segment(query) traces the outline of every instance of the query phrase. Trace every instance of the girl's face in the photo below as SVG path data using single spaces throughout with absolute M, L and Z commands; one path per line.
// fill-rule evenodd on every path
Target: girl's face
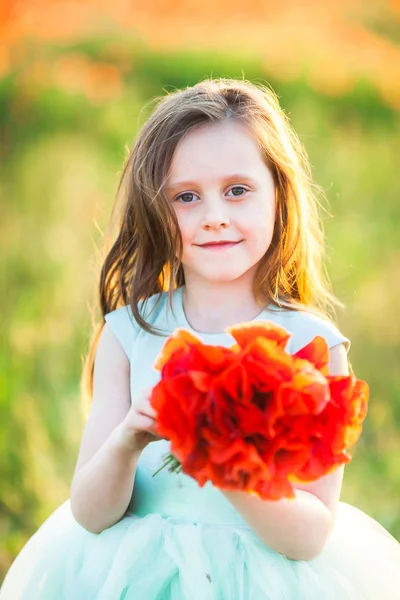
M 252 273 L 269 248 L 273 234 L 275 218 L 275 188 L 271 172 L 265 164 L 258 145 L 245 125 L 236 121 L 227 121 L 218 124 L 204 125 L 189 134 L 180 141 L 173 156 L 166 191 L 176 213 L 183 241 L 183 253 L 181 258 L 186 281 L 194 279 L 211 282 L 229 282 Z

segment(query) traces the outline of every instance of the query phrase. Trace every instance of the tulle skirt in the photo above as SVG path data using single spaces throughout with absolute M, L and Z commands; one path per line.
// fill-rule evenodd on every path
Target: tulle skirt
M 0 600 L 277 600 L 400 600 L 400 545 L 384 528 L 360 510 L 346 503 L 340 502 L 335 528 L 323 552 L 311 561 L 290 560 L 265 546 L 248 527 L 236 525 L 196 523 L 174 518 L 167 518 L 155 513 L 142 517 L 128 513 L 120 522 L 98 534 L 92 534 L 79 525 L 72 516 L 69 499 L 53 513 L 27 542 L 9 569 L 0 592 Z

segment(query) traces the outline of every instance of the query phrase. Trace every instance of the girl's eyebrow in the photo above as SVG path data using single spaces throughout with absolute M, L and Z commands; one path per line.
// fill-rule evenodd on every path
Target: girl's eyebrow
M 180 188 L 195 186 L 198 184 L 194 181 L 180 181 L 182 182 L 177 182 L 166 185 L 166 190 L 171 191 L 175 189 Z M 250 182 L 255 183 L 254 179 L 248 175 L 240 174 L 234 174 L 223 177 L 219 182 L 225 182 L 233 180 L 246 180 Z

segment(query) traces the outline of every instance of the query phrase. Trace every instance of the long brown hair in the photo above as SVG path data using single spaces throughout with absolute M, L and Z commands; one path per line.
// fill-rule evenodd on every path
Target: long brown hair
M 254 281 L 254 297 L 265 305 L 271 303 L 293 310 L 306 309 L 329 319 L 334 317 L 334 306 L 344 306 L 332 293 L 324 264 L 324 235 L 323 224 L 318 213 L 318 195 L 323 195 L 322 189 L 313 182 L 306 152 L 280 105 L 276 94 L 265 85 L 227 78 L 204 79 L 192 87 L 168 93 L 154 100 L 155 109 L 142 127 L 124 165 L 112 213 L 112 220 L 118 210 L 117 236 L 112 245 L 106 235 L 106 245 L 109 244 L 101 271 L 99 285 L 99 296 L 102 320 L 95 329 L 82 375 L 82 391 L 90 399 L 92 395 L 94 358 L 99 337 L 104 324 L 104 315 L 123 305 L 130 305 L 135 319 L 140 327 L 149 333 L 160 334 L 139 313 L 138 302 L 168 289 L 170 301 L 173 289 L 184 284 L 184 272 L 179 260 L 182 244 L 178 223 L 164 190 L 175 149 L 182 138 L 189 132 L 202 125 L 235 119 L 247 126 L 258 143 L 267 165 L 272 172 L 276 189 L 276 221 L 271 245 L 258 266 Z

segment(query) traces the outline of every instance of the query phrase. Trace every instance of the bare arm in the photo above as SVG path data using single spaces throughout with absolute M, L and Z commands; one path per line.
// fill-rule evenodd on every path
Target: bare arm
M 93 533 L 98 533 L 119 521 L 126 511 L 131 497 L 138 459 L 145 444 L 137 445 L 133 430 L 127 426 L 127 419 L 132 413 L 130 394 L 130 368 L 129 361 L 122 347 L 109 326 L 105 324 L 100 337 L 95 359 L 92 406 L 84 430 L 79 454 L 70 490 L 71 509 L 74 517 L 84 528 Z M 149 422 L 141 421 L 145 426 Z M 150 441 L 150 433 L 146 441 Z
M 124 516 L 132 493 L 138 458 L 140 454 L 136 454 L 123 447 L 114 431 L 89 462 L 75 473 L 71 487 L 71 509 L 75 519 L 86 529 L 93 533 L 99 533 L 117 522 Z
M 344 469 L 343 465 L 328 475 L 320 478 L 314 482 L 306 484 L 294 484 L 296 498 L 277 501 L 263 501 L 259 497 L 240 491 L 220 490 L 225 496 L 242 515 L 244 519 L 263 542 L 276 551 L 294 560 L 309 560 L 317 556 L 322 550 L 334 525 L 341 489 Z M 348 375 L 348 367 L 346 351 L 342 344 L 330 349 L 330 372 L 333 375 L 337 374 Z

